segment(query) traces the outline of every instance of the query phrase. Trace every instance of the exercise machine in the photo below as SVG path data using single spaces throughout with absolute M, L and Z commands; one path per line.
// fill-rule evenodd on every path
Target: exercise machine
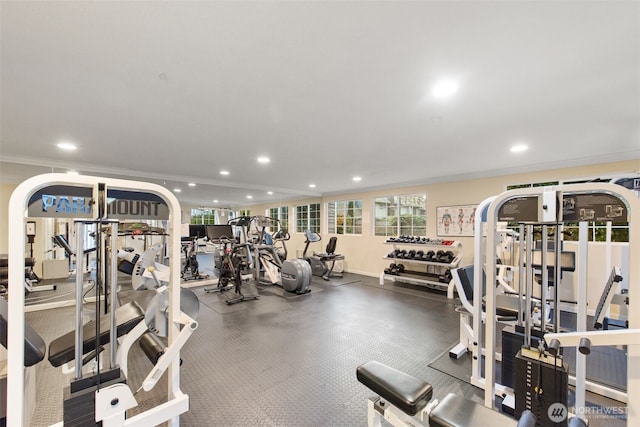
M 640 273 L 640 216 L 640 201 L 632 191 L 612 183 L 595 182 L 588 183 L 510 190 L 484 202 L 477 210 L 475 237 L 475 282 L 480 283 L 482 271 L 486 274 L 486 283 L 496 282 L 497 264 L 493 252 L 497 242 L 498 223 L 506 221 L 517 223 L 519 239 L 518 245 L 519 255 L 516 266 L 518 290 L 524 302 L 520 317 L 524 319 L 516 363 L 524 363 L 525 369 L 516 368 L 515 391 L 496 383 L 495 351 L 498 329 L 495 321 L 497 304 L 495 286 L 487 286 L 486 299 L 486 332 L 475 343 L 484 342 L 484 358 L 480 357 L 482 345 L 475 345 L 474 354 L 484 364 L 484 378 L 477 376 L 474 385 L 480 382 L 485 391 L 485 406 L 492 407 L 495 394 L 515 393 L 516 412 L 524 408 L 541 411 L 539 400 L 520 396 L 523 392 L 535 397 L 540 386 L 537 375 L 532 375 L 533 381 L 523 383 L 517 377 L 530 371 L 526 366 L 534 366 L 533 373 L 544 370 L 547 384 L 554 375 L 565 368 L 557 362 L 562 353 L 548 346 L 551 338 L 556 338 L 564 346 L 576 346 L 575 374 L 568 377 L 569 384 L 575 386 L 575 406 L 578 417 L 586 417 L 581 411 L 585 408 L 585 394 L 587 390 L 627 403 L 627 425 L 640 425 L 640 350 L 634 334 L 640 327 L 640 312 L 631 310 L 628 314 L 628 330 L 587 332 L 587 310 L 588 264 L 604 261 L 589 257 L 588 226 L 591 221 L 628 223 L 628 251 L 623 260 L 628 269 L 627 276 L 629 307 L 636 306 Z M 587 379 L 586 356 L 579 348 L 577 337 L 593 338 L 603 345 L 607 343 L 627 344 L 626 361 L 627 375 L 626 392 Z M 576 271 L 574 277 L 577 296 L 573 307 L 576 313 L 575 332 L 565 332 L 560 326 L 561 299 L 559 293 L 564 271 Z M 575 254 L 568 255 L 562 245 L 563 226 L 567 223 L 578 223 L 578 237 Z M 540 301 L 540 324 L 536 328 L 530 312 L 524 309 L 537 292 Z M 480 227 L 482 222 L 487 222 L 486 241 L 482 236 Z M 479 308 L 482 304 L 478 295 L 474 306 Z M 535 244 L 536 236 L 541 236 L 541 244 Z M 475 362 L 472 377 L 477 375 Z M 473 319 L 479 326 L 480 316 Z M 503 377 L 505 356 L 503 348 Z M 560 380 L 559 387 L 565 388 Z
M 290 237 L 286 229 L 281 228 L 279 220 L 264 216 L 253 216 L 252 224 L 258 232 L 257 238 L 253 244 L 255 266 L 254 271 L 254 276 L 258 284 L 269 285 L 277 284 L 287 291 L 299 294 L 309 293 L 312 273 L 311 268 L 307 262 L 301 259 L 287 260 L 286 242 Z M 272 235 L 266 228 L 278 230 Z
M 259 295 L 245 295 L 242 290 L 244 279 L 242 272 L 250 270 L 251 252 L 249 243 L 238 243 L 235 238 L 231 239 L 233 235 L 233 230 L 231 224 L 225 225 L 207 225 L 207 236 L 209 241 L 218 245 L 220 260 L 216 262 L 219 272 L 217 287 L 204 289 L 205 293 L 220 292 L 235 288 L 235 296 L 224 300 L 229 305 L 250 300 L 255 300 L 259 299 Z
M 223 292 L 232 288 L 234 286 L 230 283 L 234 280 L 234 268 L 232 260 L 234 256 L 234 247 L 235 239 L 233 239 L 233 230 L 231 225 L 206 225 L 206 235 L 209 243 L 216 247 L 214 254 L 214 267 L 217 272 L 217 284 L 215 288 L 204 288 L 205 293 Z
M 524 411 L 517 421 L 506 415 L 493 410 L 464 397 L 449 392 L 441 402 L 433 398 L 433 388 L 429 383 L 376 361 L 369 361 L 359 366 L 356 371 L 357 379 L 378 395 L 368 399 L 368 427 L 382 427 L 384 421 L 394 426 L 414 427 L 418 426 L 443 427 L 503 426 L 524 427 L 535 427 L 537 421 L 535 415 L 529 411 Z M 578 418 L 572 418 L 568 427 L 586 427 L 585 422 Z
M 303 253 L 303 257 L 311 266 L 312 275 L 322 277 L 323 279 L 328 281 L 332 277 L 343 277 L 342 272 L 334 272 L 335 265 L 336 261 L 343 261 L 345 256 L 335 253 L 337 241 L 337 237 L 331 237 L 325 249 L 324 253 L 314 253 L 311 255 L 307 255 L 310 244 L 321 241 L 321 236 L 317 233 L 313 232 L 309 229 L 305 229 L 305 247 Z
M 76 248 L 84 248 L 84 226 L 96 224 L 97 244 L 96 274 L 98 295 L 96 299 L 96 333 L 85 337 L 96 343 L 94 349 L 98 350 L 104 345 L 102 336 L 108 335 L 109 351 L 109 366 L 95 375 L 86 378 L 83 371 L 84 345 L 83 303 L 75 304 L 75 328 L 73 344 L 75 378 L 65 403 L 71 412 L 65 412 L 65 418 L 92 414 L 91 422 L 109 426 L 179 425 L 179 415 L 189 410 L 189 396 L 180 391 L 179 352 L 197 326 L 197 322 L 182 309 L 182 299 L 188 299 L 180 288 L 180 206 L 174 195 L 163 187 L 148 183 L 87 176 L 70 176 L 63 174 L 45 174 L 28 179 L 15 189 L 9 201 L 9 282 L 17 282 L 24 269 L 23 253 L 25 242 L 23 230 L 26 217 L 53 217 L 74 218 L 76 226 Z M 155 264 L 148 265 L 138 278 L 145 288 L 154 290 L 155 295 L 144 314 L 143 319 L 124 338 L 123 343 L 118 344 L 117 281 L 117 225 L 121 220 L 132 219 L 167 221 L 168 244 L 161 259 L 168 264 L 156 271 Z M 167 348 L 138 390 L 132 390 L 126 380 L 126 357 L 118 356 L 126 353 L 131 344 L 148 331 L 167 336 Z M 25 386 L 24 376 L 25 346 L 10 344 L 7 350 L 8 389 L 12 391 L 7 397 L 7 425 L 24 426 Z M 22 343 L 25 339 L 24 296 L 22 292 L 11 293 L 8 309 L 8 343 Z M 134 391 L 148 390 L 157 384 L 165 371 L 168 375 L 166 400 L 126 419 L 126 411 L 137 405 Z M 81 274 L 76 274 L 76 302 L 82 301 L 83 279 Z M 101 298 L 99 289 L 112 290 L 108 298 Z M 100 303 L 108 307 L 108 314 L 101 316 Z M 87 405 L 80 415 L 78 410 L 80 401 Z M 193 294 L 190 300 L 194 305 L 197 300 Z M 108 328 L 100 328 L 106 321 Z
M 469 265 L 451 270 L 452 276 L 460 302 L 460 306 L 456 307 L 456 311 L 460 314 L 460 338 L 458 344 L 448 351 L 451 358 L 459 359 L 468 352 L 472 351 L 475 334 L 473 330 L 473 316 L 478 313 L 473 306 L 474 297 L 474 293 L 481 292 L 484 298 L 485 289 L 484 274 L 482 286 L 475 286 L 473 281 L 474 273 L 474 265 Z M 519 305 L 518 296 L 504 289 L 496 295 L 497 301 L 496 313 L 497 315 L 497 321 L 507 324 L 512 324 L 517 321 L 519 313 Z M 486 315 L 484 311 L 480 311 L 482 318 L 480 323 L 484 324 L 486 320 Z M 502 287 L 501 281 L 498 281 L 498 287 Z
M 223 261 L 220 280 L 224 278 L 223 285 L 229 283 L 229 281 L 233 280 L 235 291 L 235 296 L 225 300 L 226 304 L 230 305 L 246 301 L 259 299 L 260 295 L 245 295 L 242 290 L 243 281 L 242 272 L 248 268 L 248 265 L 243 256 L 243 252 L 247 244 L 238 244 L 231 247 L 227 253 L 226 246 Z
M 201 280 L 207 278 L 208 275 L 200 273 L 198 259 L 197 261 L 198 241 L 200 239 L 206 237 L 205 225 L 197 225 L 189 224 L 189 240 L 182 242 L 182 251 L 184 255 L 184 262 L 181 274 L 181 278 L 183 281 L 194 280 Z

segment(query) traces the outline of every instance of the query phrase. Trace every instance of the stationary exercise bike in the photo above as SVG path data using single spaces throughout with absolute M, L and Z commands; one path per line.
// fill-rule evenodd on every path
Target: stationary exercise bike
M 343 277 L 342 272 L 334 272 L 335 264 L 336 260 L 344 260 L 344 255 L 336 254 L 335 252 L 337 241 L 337 237 L 331 237 L 326 247 L 326 253 L 313 253 L 313 255 L 307 255 L 310 243 L 314 243 L 322 240 L 319 234 L 307 229 L 305 232 L 305 247 L 303 253 L 303 258 L 310 264 L 312 275 L 322 277 L 323 279 L 328 281 L 332 277 Z
M 206 279 L 208 275 L 199 273 L 199 264 L 197 258 L 198 239 L 206 236 L 205 235 L 204 226 L 200 225 L 190 225 L 189 228 L 190 239 L 186 242 L 182 242 L 182 250 L 185 256 L 185 261 L 181 273 L 181 279 L 185 281 L 194 279 L 199 280 Z
M 256 300 L 261 297 L 258 295 L 244 295 L 242 291 L 243 278 L 242 277 L 242 271 L 246 270 L 249 266 L 244 257 L 243 253 L 247 248 L 249 244 L 241 244 L 231 245 L 228 251 L 225 244 L 225 255 L 222 262 L 221 269 L 221 273 L 219 285 L 230 286 L 228 281 L 233 280 L 235 287 L 235 297 L 226 300 L 225 302 L 229 305 L 249 300 Z
M 219 258 L 220 256 L 219 267 L 216 263 L 216 266 L 219 272 L 217 286 L 214 288 L 204 288 L 205 293 L 223 292 L 232 288 L 234 284 L 230 283 L 234 280 L 233 251 L 233 241 L 224 235 L 216 239 L 216 243 L 219 244 Z

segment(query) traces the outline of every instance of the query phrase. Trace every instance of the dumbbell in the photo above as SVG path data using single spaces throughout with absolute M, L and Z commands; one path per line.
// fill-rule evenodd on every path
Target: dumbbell
M 407 259 L 414 259 L 416 254 L 416 250 L 411 250 L 406 254 L 405 254 L 404 258 Z
M 384 273 L 386 274 L 393 275 L 397 275 L 398 273 L 398 269 L 396 264 L 395 263 L 391 263 L 389 266 L 389 268 L 384 269 Z
M 396 265 L 398 273 L 401 273 L 405 271 L 405 266 L 402 264 L 398 264 Z
M 452 251 L 445 251 L 447 252 L 442 251 L 438 251 L 438 260 L 443 263 L 447 263 L 448 264 L 452 262 L 455 256 Z
M 429 250 L 425 255 L 425 261 L 437 261 L 436 254 L 433 250 Z
M 449 268 L 444 273 L 439 276 L 439 281 L 443 283 L 448 283 L 450 282 L 452 278 L 452 274 Z
M 415 261 L 416 260 L 422 260 L 424 255 L 424 251 L 422 250 L 417 250 L 414 256 Z

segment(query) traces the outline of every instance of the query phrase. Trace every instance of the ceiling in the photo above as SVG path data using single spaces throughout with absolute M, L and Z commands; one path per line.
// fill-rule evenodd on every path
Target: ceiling
M 1 178 L 3 182 L 18 182 L 34 174 L 72 169 L 81 173 L 150 181 L 180 189 L 179 200 L 189 205 L 231 207 L 380 188 L 640 158 L 640 2 L 634 1 L 545 1 L 207 2 L 203 1 L 137 2 L 1 1 Z M 443 78 L 454 79 L 459 90 L 448 98 L 436 98 L 430 89 Z M 68 153 L 55 147 L 60 140 L 74 141 L 78 149 Z M 515 143 L 526 143 L 530 149 L 517 155 L 509 150 Z M 271 163 L 258 164 L 258 156 L 269 156 Z

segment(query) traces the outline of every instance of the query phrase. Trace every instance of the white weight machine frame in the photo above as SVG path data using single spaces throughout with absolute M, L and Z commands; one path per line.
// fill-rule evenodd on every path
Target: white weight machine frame
M 96 415 L 102 414 L 105 424 L 109 426 L 144 426 L 155 425 L 166 422 L 173 427 L 179 426 L 179 415 L 189 410 L 189 396 L 183 393 L 180 388 L 179 350 L 186 334 L 181 334 L 180 325 L 187 325 L 182 329 L 194 329 L 191 319 L 186 319 L 180 308 L 180 248 L 181 212 L 179 202 L 171 192 L 163 187 L 149 183 L 80 175 L 71 177 L 65 174 L 44 174 L 26 180 L 16 188 L 10 198 L 8 215 L 9 229 L 8 235 L 9 249 L 9 283 L 19 283 L 23 280 L 24 272 L 25 222 L 30 198 L 38 191 L 53 185 L 73 186 L 94 189 L 94 200 L 96 186 L 101 183 L 110 189 L 147 193 L 160 197 L 167 205 L 169 212 L 168 226 L 169 240 L 168 248 L 169 266 L 168 301 L 167 313 L 168 321 L 168 348 L 175 350 L 166 354 L 162 366 L 153 369 L 155 381 L 166 368 L 168 374 L 166 402 L 128 419 L 124 419 L 125 406 L 136 405 L 128 386 L 121 384 L 116 387 L 103 389 L 105 394 L 113 393 L 109 396 L 96 397 L 96 401 L 111 402 L 113 397 L 120 397 L 122 405 L 115 408 L 101 408 L 96 404 Z M 8 372 L 7 389 L 13 391 L 7 395 L 7 425 L 20 426 L 24 425 L 24 320 L 24 292 L 12 292 L 8 308 L 8 322 L 12 325 L 8 330 L 7 368 Z
M 496 262 L 493 252 L 497 242 L 498 213 L 501 207 L 510 200 L 522 197 L 538 196 L 539 210 L 538 224 L 548 223 L 561 222 L 562 218 L 556 218 L 556 201 L 562 202 L 561 195 L 566 193 L 578 195 L 603 194 L 614 196 L 626 206 L 628 217 L 618 219 L 629 223 L 629 260 L 634 261 L 629 263 L 628 281 L 629 293 L 629 306 L 637 306 L 640 292 L 640 202 L 635 193 L 619 185 L 607 183 L 585 183 L 544 187 L 515 189 L 486 200 L 483 204 L 489 203 L 486 219 L 487 225 L 486 245 L 482 245 L 481 226 L 481 217 L 477 214 L 476 221 L 475 260 L 474 282 L 480 283 L 483 266 L 485 270 L 487 283 L 496 283 Z M 627 357 L 627 425 L 632 426 L 640 425 L 640 345 L 628 345 Z M 584 336 L 586 332 L 587 262 L 586 221 L 579 221 L 580 234 L 577 264 L 578 278 L 577 330 L 576 335 Z M 487 321 L 486 325 L 485 340 L 485 378 L 475 378 L 485 390 L 484 405 L 493 408 L 494 396 L 500 392 L 499 385 L 495 383 L 495 354 L 497 329 L 495 321 Z M 640 310 L 629 310 L 629 331 L 602 331 L 597 333 L 589 332 L 587 336 L 592 337 L 601 345 L 608 342 L 622 344 L 629 337 L 629 344 L 637 343 L 637 331 L 640 327 Z M 576 407 L 584 406 L 585 394 L 586 356 L 576 351 Z M 494 286 L 487 286 L 486 299 L 486 319 L 494 319 L 496 315 L 496 295 Z M 574 340 L 571 334 L 552 334 L 565 346 L 574 345 Z M 480 316 L 474 316 L 474 330 L 479 331 Z M 472 377 L 480 367 L 474 359 L 474 370 Z M 482 307 L 479 298 L 474 303 L 475 307 Z M 562 206 L 558 206 L 558 212 L 562 213 Z M 481 213 L 482 203 L 476 212 Z M 547 204 L 550 209 L 543 209 Z M 556 267 L 556 275 L 560 269 Z

